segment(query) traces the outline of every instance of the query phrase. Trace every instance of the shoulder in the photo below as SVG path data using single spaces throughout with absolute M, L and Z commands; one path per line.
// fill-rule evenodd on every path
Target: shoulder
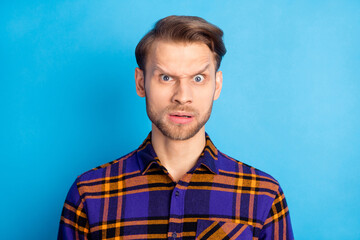
M 269 193 L 270 197 L 274 197 L 279 190 L 280 186 L 278 181 L 274 177 L 267 173 L 254 167 L 233 158 L 219 151 L 218 150 L 219 170 L 220 175 L 229 175 L 239 180 L 239 184 L 246 185 L 250 185 L 248 186 L 257 190 L 261 189 Z
M 77 185 L 87 182 L 103 180 L 106 177 L 114 177 L 119 176 L 125 173 L 125 167 L 130 168 L 137 169 L 137 158 L 136 154 L 137 150 L 135 150 L 125 155 L 110 162 L 101 165 L 90 170 L 85 172 L 77 177 Z

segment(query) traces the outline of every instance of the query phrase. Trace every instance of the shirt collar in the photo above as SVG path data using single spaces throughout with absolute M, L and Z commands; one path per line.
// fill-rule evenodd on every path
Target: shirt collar
M 153 148 L 151 141 L 151 131 L 146 138 L 137 150 L 137 157 L 140 168 L 141 173 L 144 174 L 155 164 L 162 168 L 162 166 Z M 218 165 L 218 151 L 216 147 L 215 147 L 207 133 L 205 133 L 206 143 L 204 148 L 196 164 L 189 172 L 193 172 L 202 165 L 215 174 L 219 174 Z

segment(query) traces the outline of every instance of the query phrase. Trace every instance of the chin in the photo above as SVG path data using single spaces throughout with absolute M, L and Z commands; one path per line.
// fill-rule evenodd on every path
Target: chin
M 168 126 L 170 125 L 165 126 L 161 124 L 158 126 L 156 125 L 157 127 L 163 135 L 171 139 L 171 140 L 175 140 L 182 141 L 190 139 L 196 135 L 201 129 L 204 126 L 202 126 L 198 124 L 195 126 Z

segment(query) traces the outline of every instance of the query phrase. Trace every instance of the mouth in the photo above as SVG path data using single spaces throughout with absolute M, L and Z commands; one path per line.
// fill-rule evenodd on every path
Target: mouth
M 175 123 L 178 124 L 185 124 L 189 123 L 193 120 L 194 116 L 193 115 L 189 113 L 184 113 L 176 112 L 174 113 L 170 113 L 169 116 L 170 120 Z
M 193 116 L 192 114 L 188 113 L 174 112 L 176 113 L 172 113 L 168 114 L 171 116 L 180 117 L 188 118 L 192 118 Z
M 186 115 L 182 115 L 170 114 L 170 116 L 179 117 L 190 118 L 193 116 Z

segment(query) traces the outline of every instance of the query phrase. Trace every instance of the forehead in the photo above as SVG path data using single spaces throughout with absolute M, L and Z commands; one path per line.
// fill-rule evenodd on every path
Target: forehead
M 162 41 L 155 41 L 150 49 L 149 54 L 147 59 L 146 68 L 152 72 L 160 68 L 170 73 L 179 75 L 190 74 L 208 65 L 210 70 L 215 69 L 215 59 L 214 55 L 206 44 L 197 42 L 193 43 L 180 42 Z

